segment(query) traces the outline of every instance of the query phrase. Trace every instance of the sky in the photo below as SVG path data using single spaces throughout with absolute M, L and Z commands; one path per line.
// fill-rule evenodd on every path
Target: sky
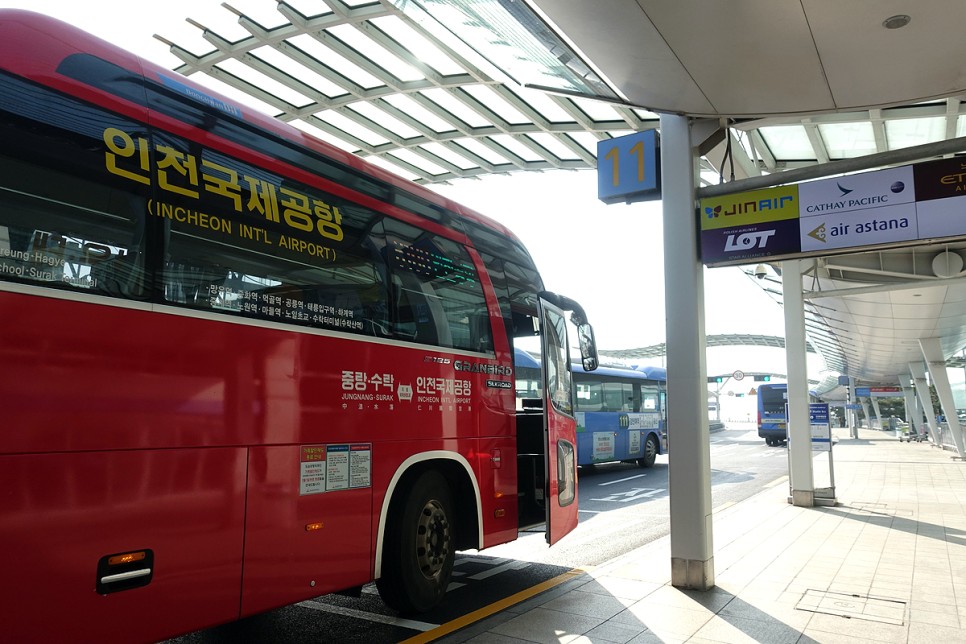
M 665 340 L 662 214 L 660 202 L 606 205 L 598 200 L 595 171 L 549 171 L 520 173 L 463 180 L 431 188 L 508 226 L 529 249 L 548 289 L 578 300 L 587 312 L 601 349 L 629 349 L 657 344 Z M 162 3 L 133 0 L 0 0 L 0 7 L 27 9 L 55 16 L 169 69 L 181 63 L 154 34 L 160 35 L 200 55 L 213 49 L 185 19 L 190 18 L 232 39 L 245 34 L 219 0 L 166 0 Z M 706 334 L 751 333 L 784 336 L 783 310 L 738 268 L 705 269 Z M 767 370 L 783 373 L 784 357 L 782 350 L 744 348 L 708 351 L 708 373 Z M 230 0 L 229 4 L 256 18 L 265 11 L 277 16 L 272 0 Z M 243 102 L 239 93 L 230 97 Z

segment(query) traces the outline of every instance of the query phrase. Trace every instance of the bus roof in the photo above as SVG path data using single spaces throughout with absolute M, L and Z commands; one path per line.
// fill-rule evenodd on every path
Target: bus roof
M 615 365 L 607 366 L 600 366 L 592 372 L 585 370 L 580 362 L 575 362 L 571 364 L 573 373 L 591 373 L 613 377 L 621 377 L 642 380 L 652 380 L 666 382 L 666 369 L 661 367 L 642 366 L 630 368 Z M 523 349 L 516 347 L 514 351 L 514 365 L 518 368 L 530 368 L 539 369 L 541 365 L 539 360 Z
M 634 370 L 640 371 L 646 375 L 650 379 L 665 381 L 667 380 L 667 371 L 665 367 L 649 366 L 637 366 Z
M 518 368 L 532 368 L 539 369 L 541 365 L 539 360 L 524 350 L 518 347 L 515 347 L 514 352 L 514 366 Z
M 762 383 L 757 386 L 757 389 L 759 393 L 763 390 L 767 391 L 772 390 L 780 391 L 787 390 L 787 383 Z M 819 397 L 815 389 L 810 389 L 809 394 L 817 399 Z
M 616 366 L 601 366 L 591 372 L 586 371 L 580 363 L 572 363 L 572 370 L 576 373 L 592 373 L 596 375 L 628 378 L 638 380 L 651 380 L 666 381 L 666 370 L 657 367 L 655 371 L 645 371 L 641 369 Z

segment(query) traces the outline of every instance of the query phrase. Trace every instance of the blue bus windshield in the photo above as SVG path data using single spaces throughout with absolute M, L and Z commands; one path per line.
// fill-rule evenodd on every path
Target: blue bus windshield
M 578 464 L 583 466 L 616 461 L 635 462 L 644 467 L 653 465 L 657 456 L 667 452 L 666 412 L 666 371 L 659 367 L 645 367 L 633 368 L 603 365 L 592 372 L 586 372 L 578 362 L 572 365 L 575 394 L 575 415 L 577 420 Z M 522 410 L 539 403 L 541 396 L 539 363 L 529 354 L 518 349 L 515 358 L 517 407 Z

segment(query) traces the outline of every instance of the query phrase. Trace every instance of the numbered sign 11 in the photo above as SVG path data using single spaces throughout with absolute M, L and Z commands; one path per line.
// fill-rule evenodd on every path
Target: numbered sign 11
M 657 131 L 652 129 L 598 142 L 597 147 L 598 181 L 598 198 L 606 203 L 629 202 L 661 199 L 659 157 L 659 139 Z

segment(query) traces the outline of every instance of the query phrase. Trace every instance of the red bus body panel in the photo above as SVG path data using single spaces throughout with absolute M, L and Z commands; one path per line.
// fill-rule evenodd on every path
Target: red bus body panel
M 493 346 L 489 352 L 460 351 L 20 283 L 0 282 L 0 547 L 2 640 L 125 641 L 157 640 L 370 581 L 378 575 L 380 537 L 389 497 L 404 465 L 435 459 L 453 465 L 470 483 L 474 497 L 456 499 L 477 509 L 478 534 L 470 535 L 472 544 L 487 547 L 517 538 L 518 494 L 512 355 L 504 318 L 479 254 L 469 248 L 489 309 Z M 336 184 L 58 73 L 58 64 L 68 55 L 87 52 L 145 77 L 177 76 L 54 20 L 25 12 L 0 10 L 0 69 L 283 176 L 293 178 L 465 245 L 464 233 Z M 512 235 L 501 226 L 262 115 L 240 107 L 246 121 L 487 226 L 510 241 Z M 153 555 L 149 584 L 118 592 L 100 593 L 102 559 L 142 549 Z M 576 521 L 576 501 L 555 531 L 555 541 Z M 554 432 L 574 433 L 574 420 L 557 419 Z
M 47 641 L 142 641 L 150 634 L 171 634 L 237 618 L 245 495 L 245 449 L 217 448 L 10 455 L 0 455 L 0 547 L 3 560 L 3 582 L 0 594 L 3 640 L 14 642 Z M 102 596 L 95 592 L 97 562 L 102 556 L 143 548 L 155 550 L 156 575 L 148 586 Z

